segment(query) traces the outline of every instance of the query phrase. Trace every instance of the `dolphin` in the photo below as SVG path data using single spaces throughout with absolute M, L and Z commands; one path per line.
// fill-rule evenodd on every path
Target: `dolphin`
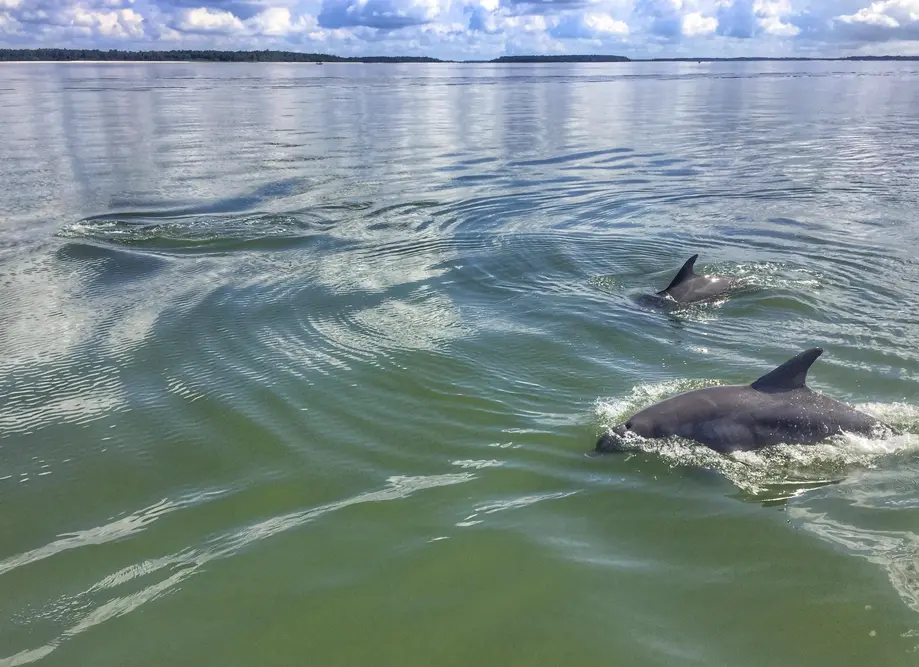
M 694 264 L 698 257 L 697 253 L 687 260 L 666 288 L 655 294 L 660 297 L 669 297 L 679 303 L 689 303 L 709 299 L 724 293 L 737 285 L 737 281 L 729 277 L 717 277 L 696 274 L 693 269 Z
M 748 385 L 714 386 L 686 392 L 667 399 L 640 411 L 602 436 L 596 444 L 596 452 L 625 451 L 631 434 L 652 439 L 678 436 L 695 441 L 723 453 L 739 450 L 754 450 L 776 444 L 814 444 L 830 436 L 844 432 L 873 436 L 891 427 L 852 407 L 809 389 L 805 384 L 808 370 L 824 350 L 815 347 L 802 352 Z

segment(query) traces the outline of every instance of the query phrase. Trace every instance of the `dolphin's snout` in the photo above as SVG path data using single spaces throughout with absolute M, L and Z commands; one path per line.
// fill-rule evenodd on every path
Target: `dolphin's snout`
M 627 430 L 624 424 L 620 424 L 611 429 L 599 438 L 595 448 L 597 452 L 620 452 L 625 450 L 625 439 Z

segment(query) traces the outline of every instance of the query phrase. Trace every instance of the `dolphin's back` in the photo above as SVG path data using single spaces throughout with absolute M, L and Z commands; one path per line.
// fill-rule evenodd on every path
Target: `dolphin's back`
M 678 302 L 687 302 L 700 301 L 712 298 L 724 293 L 731 289 L 734 283 L 730 278 L 718 278 L 701 275 L 695 275 L 690 279 L 675 286 L 665 291 Z
M 842 431 L 868 434 L 879 421 L 847 405 L 802 387 L 780 392 L 762 392 L 748 385 L 730 385 L 695 390 L 665 400 L 633 416 L 632 421 L 649 437 L 666 437 L 672 435 L 694 440 L 718 451 L 727 452 L 742 449 L 754 449 L 782 443 L 794 444 L 815 442 Z
M 678 436 L 696 441 L 718 451 L 727 452 L 742 449 L 755 449 L 777 444 L 812 444 L 842 432 L 856 433 L 869 436 L 881 435 L 876 429 L 892 429 L 881 421 L 846 404 L 810 390 L 806 385 L 808 371 L 824 350 L 815 347 L 803 351 L 747 385 L 732 385 L 703 388 L 677 395 L 645 408 L 611 430 L 597 445 L 599 451 L 616 451 L 622 447 L 622 438 L 631 433 L 646 438 L 662 438 Z
M 698 441 L 721 451 L 731 442 L 746 444 L 750 440 L 751 432 L 744 419 L 756 407 L 754 393 L 741 386 L 718 386 L 694 390 L 666 399 L 635 414 L 629 421 L 636 433 L 645 437 L 660 438 L 674 435 Z
M 687 260 L 665 289 L 657 293 L 660 296 L 669 296 L 677 302 L 690 302 L 708 299 L 725 292 L 732 288 L 734 281 L 729 278 L 715 278 L 704 275 L 699 275 L 694 272 L 694 264 L 699 255 L 695 254 Z

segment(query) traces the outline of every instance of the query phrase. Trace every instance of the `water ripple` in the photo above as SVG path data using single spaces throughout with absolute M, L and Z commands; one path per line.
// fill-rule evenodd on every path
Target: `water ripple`
M 919 472 L 914 463 L 896 471 L 886 470 L 866 472 L 837 486 L 832 496 L 816 494 L 803 502 L 793 504 L 787 512 L 795 524 L 836 546 L 878 565 L 886 571 L 892 585 L 907 606 L 919 613 L 919 535 L 915 530 L 917 510 L 914 493 Z M 851 504 L 852 508 L 873 508 L 886 510 L 884 524 L 887 528 L 876 525 L 875 520 L 862 513 L 849 514 L 849 518 L 840 520 L 838 505 Z
M 749 651 L 749 641 L 785 630 L 763 615 L 736 625 L 734 654 L 721 634 L 697 622 L 724 612 L 717 585 L 731 586 L 767 560 L 804 563 L 781 588 L 757 575 L 749 609 L 794 610 L 813 600 L 793 597 L 799 583 L 840 602 L 831 617 L 854 625 L 864 589 L 843 591 L 805 560 L 819 557 L 759 503 L 803 510 L 794 520 L 847 555 L 832 570 L 857 580 L 864 561 L 889 573 L 892 602 L 883 612 L 896 623 L 900 598 L 915 619 L 914 520 L 919 338 L 914 305 L 919 286 L 916 92 L 919 76 L 909 63 L 773 63 L 389 66 L 129 64 L 3 67 L 4 137 L 0 149 L 0 404 L 0 524 L 4 665 L 27 664 L 55 652 L 68 663 L 99 645 L 96 662 L 143 662 L 134 632 L 121 632 L 144 609 L 144 641 L 167 647 L 180 662 L 186 649 L 232 659 L 296 616 L 273 602 L 261 627 L 246 615 L 265 600 L 283 599 L 305 572 L 331 590 L 327 611 L 275 644 L 280 655 L 301 655 L 306 641 L 319 662 L 342 649 L 315 645 L 368 615 L 376 593 L 390 605 L 348 657 L 355 663 L 377 660 L 401 618 L 431 619 L 455 633 L 436 648 L 492 646 L 465 640 L 527 614 L 562 623 L 561 642 L 527 634 L 531 649 L 602 658 L 614 650 L 638 663 L 701 655 L 728 664 L 763 656 L 792 665 L 867 655 L 879 665 L 895 664 L 896 638 L 881 645 L 830 624 L 766 652 Z M 902 426 L 907 433 L 888 442 L 848 438 L 823 446 L 723 456 L 685 442 L 647 444 L 632 457 L 586 457 L 598 426 L 670 393 L 707 384 L 742 380 L 812 344 L 827 348 L 812 386 Z M 646 301 L 695 252 L 700 270 L 739 278 L 745 288 L 716 302 L 666 310 Z M 338 509 L 370 502 L 331 524 L 336 539 L 254 549 Z M 171 622 L 190 602 L 217 625 L 249 630 L 216 642 L 192 619 L 180 641 Z M 372 504 L 435 486 L 454 487 L 386 512 Z M 222 606 L 207 595 L 209 582 L 236 589 L 241 605 Z M 496 605 L 492 587 L 452 586 L 467 571 L 505 591 Z M 614 634 L 585 631 L 597 618 L 616 619 Z M 487 623 L 467 612 L 466 602 L 493 610 Z M 731 556 L 755 534 L 765 542 Z M 651 638 L 648 628 L 667 629 L 667 643 Z M 497 654 L 468 654 L 465 661 L 487 662 Z
M 230 557 L 253 544 L 307 524 L 325 515 L 357 504 L 402 499 L 422 490 L 466 482 L 476 478 L 470 472 L 427 476 L 394 476 L 388 479 L 386 487 L 322 506 L 270 518 L 213 539 L 204 547 L 187 549 L 169 556 L 144 561 L 113 573 L 65 602 L 77 618 L 76 622 L 62 631 L 57 638 L 38 648 L 21 651 L 0 660 L 0 667 L 15 667 L 35 662 L 49 655 L 64 642 L 96 626 L 129 613 L 167 594 L 215 560 Z M 7 570 L 18 567 L 61 550 L 130 535 L 139 528 L 125 524 L 117 528 L 113 526 L 90 532 L 96 534 L 87 540 L 88 533 L 76 536 L 68 542 L 50 545 L 40 552 L 25 554 L 7 562 Z M 139 583 L 161 573 L 162 577 L 138 590 L 100 602 L 95 602 L 99 595 L 111 590 Z M 147 516 L 146 521 L 154 520 L 164 512 L 180 508 L 173 507 Z

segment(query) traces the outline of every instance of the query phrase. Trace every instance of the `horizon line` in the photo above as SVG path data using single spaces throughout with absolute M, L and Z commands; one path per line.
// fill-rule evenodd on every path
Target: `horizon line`
M 780 61 L 919 61 L 919 55 L 877 55 L 819 56 L 702 56 L 634 57 L 612 54 L 536 54 L 504 55 L 489 59 L 452 59 L 412 55 L 388 55 L 342 56 L 324 53 L 265 49 L 257 50 L 203 49 L 145 49 L 131 50 L 117 49 L 44 47 L 26 48 L 1 47 L 0 62 L 35 62 L 34 58 L 12 57 L 33 55 L 58 56 L 43 61 L 57 62 L 102 61 L 127 60 L 123 56 L 145 56 L 141 61 L 267 62 L 262 57 L 269 57 L 268 62 L 379 63 L 426 63 L 489 64 L 557 62 L 695 62 Z

